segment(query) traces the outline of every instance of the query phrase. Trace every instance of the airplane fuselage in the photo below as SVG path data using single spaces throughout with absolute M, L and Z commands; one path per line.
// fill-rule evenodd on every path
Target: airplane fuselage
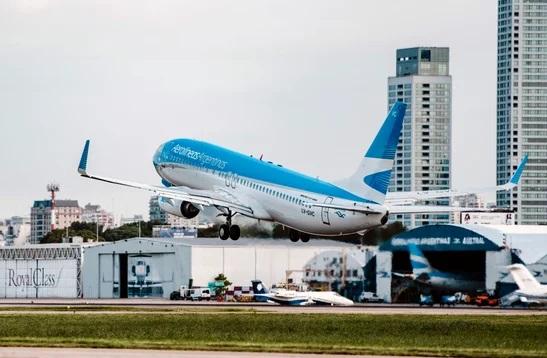
M 288 227 L 311 234 L 331 236 L 360 232 L 381 225 L 382 218 L 386 215 L 387 211 L 383 206 L 354 194 L 339 186 L 286 169 L 279 165 L 264 161 L 204 142 L 187 139 L 177 139 L 165 143 L 159 148 L 154 156 L 153 163 L 164 184 L 189 188 L 196 194 L 201 190 L 215 190 L 235 200 L 239 199 L 252 204 L 253 212 L 241 214 L 258 219 L 276 222 Z M 311 202 L 346 205 L 367 205 L 382 213 L 367 214 L 353 211 L 315 207 L 307 204 Z

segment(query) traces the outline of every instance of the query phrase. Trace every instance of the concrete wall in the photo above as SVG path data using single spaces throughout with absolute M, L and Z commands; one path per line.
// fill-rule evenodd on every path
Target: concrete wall
M 376 273 L 377 295 L 381 298 L 383 298 L 385 302 L 391 302 L 391 287 L 392 265 L 392 253 L 388 251 L 379 251 L 377 255 L 377 268 Z

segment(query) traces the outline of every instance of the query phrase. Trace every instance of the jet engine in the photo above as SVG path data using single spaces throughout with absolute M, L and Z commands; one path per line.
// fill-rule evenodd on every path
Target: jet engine
M 189 219 L 196 217 L 199 213 L 200 209 L 195 206 L 191 203 L 186 201 L 162 197 L 158 197 L 159 205 L 161 209 L 170 214 Z

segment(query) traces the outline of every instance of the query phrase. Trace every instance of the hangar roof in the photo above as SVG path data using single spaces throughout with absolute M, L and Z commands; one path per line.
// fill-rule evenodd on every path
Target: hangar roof
M 443 224 L 441 225 L 432 225 L 419 227 L 397 235 L 380 246 L 380 251 L 405 251 L 408 241 L 420 246 L 425 250 L 438 251 L 495 251 L 506 246 L 516 249 L 519 256 L 525 263 L 535 262 L 547 253 L 547 226 L 523 225 L 493 225 Z
M 139 245 L 139 251 L 153 250 L 156 251 L 172 251 L 175 246 L 210 247 L 256 247 L 301 248 L 332 248 L 336 249 L 345 248 L 354 248 L 355 245 L 333 240 L 317 239 L 312 239 L 307 243 L 298 242 L 294 243 L 288 240 L 265 238 L 240 238 L 238 241 L 228 240 L 223 241 L 217 238 L 183 238 L 179 239 L 165 238 L 135 237 L 137 238 L 126 239 L 113 242 L 102 242 L 87 249 L 102 251 L 118 250 L 122 252 L 128 250 L 135 250 L 135 245 Z
M 221 247 L 244 246 L 255 246 L 296 247 L 300 248 L 313 247 L 334 247 L 338 248 L 349 247 L 355 247 L 355 245 L 339 241 L 326 239 L 310 239 L 310 242 L 304 243 L 299 241 L 295 243 L 285 239 L 259 238 L 241 238 L 236 241 L 228 240 L 223 241 L 217 238 L 185 238 L 181 239 L 174 239 L 175 242 L 193 246 L 210 246 Z

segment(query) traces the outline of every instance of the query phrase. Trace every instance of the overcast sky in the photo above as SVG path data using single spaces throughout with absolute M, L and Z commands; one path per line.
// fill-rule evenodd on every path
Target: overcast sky
M 256 154 L 297 170 L 329 180 L 350 175 L 386 115 L 387 77 L 395 73 L 395 48 L 421 46 L 450 46 L 450 71 L 453 78 L 453 188 L 495 185 L 496 1 L 459 0 L 309 1 L 158 1 L 0 0 L 0 202 L 0 219 L 15 215 L 29 215 L 33 200 L 47 198 L 46 184 L 53 180 L 61 185 L 60 198 L 78 199 L 80 204 L 97 203 L 119 215 L 147 214 L 149 194 L 80 178 L 75 171 L 85 138 L 92 140 L 89 162 L 90 172 L 152 184 L 161 182 L 150 161 L 156 148 L 167 139 L 187 137 L 205 140 L 249 154 Z

